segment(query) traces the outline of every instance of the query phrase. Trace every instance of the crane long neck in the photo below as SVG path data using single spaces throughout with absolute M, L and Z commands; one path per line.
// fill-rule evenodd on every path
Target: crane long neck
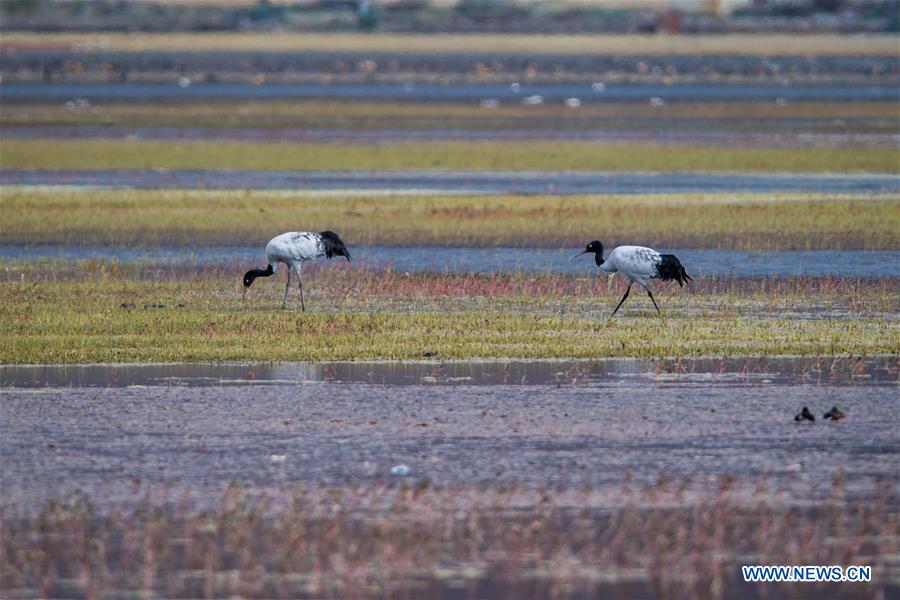
M 255 269 L 247 272 L 255 277 L 269 277 L 275 272 L 273 267 L 270 263 L 265 270 L 261 269 Z
M 257 277 L 267 277 L 271 276 L 275 272 L 273 267 L 270 263 L 265 270 L 261 269 L 253 269 L 246 272 L 244 276 L 244 283 L 245 287 L 249 287 Z

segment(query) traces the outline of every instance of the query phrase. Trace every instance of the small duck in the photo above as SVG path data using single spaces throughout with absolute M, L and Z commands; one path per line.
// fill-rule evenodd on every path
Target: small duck
M 795 415 L 794 420 L 798 422 L 805 420 L 811 421 L 815 421 L 815 417 L 808 408 L 809 407 L 804 406 L 799 414 Z
M 833 406 L 831 410 L 825 413 L 823 416 L 824 419 L 830 419 L 833 421 L 837 421 L 846 418 L 846 416 L 837 406 Z

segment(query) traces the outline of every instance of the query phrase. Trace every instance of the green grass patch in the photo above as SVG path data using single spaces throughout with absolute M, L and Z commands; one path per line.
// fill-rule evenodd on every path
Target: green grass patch
M 428 353 L 439 359 L 520 358 L 675 357 L 775 355 L 896 354 L 900 349 L 900 324 L 877 315 L 898 308 L 896 285 L 890 281 L 871 287 L 852 282 L 809 288 L 813 295 L 766 284 L 748 289 L 702 287 L 695 291 L 659 286 L 657 295 L 664 312 L 658 317 L 645 297 L 636 296 L 617 319 L 607 318 L 622 291 L 597 278 L 538 278 L 520 277 L 511 279 L 437 275 L 408 278 L 398 274 L 328 269 L 306 278 L 308 312 L 300 313 L 292 296 L 290 310 L 280 310 L 282 281 L 257 284 L 242 301 L 239 271 L 199 273 L 175 280 L 156 277 L 150 282 L 105 268 L 74 281 L 42 277 L 40 266 L 31 265 L 17 280 L 0 284 L 0 361 L 9 364 L 171 361 L 417 359 Z M 849 313 L 845 318 L 815 318 L 815 312 L 824 308 Z M 805 316 L 789 312 L 798 305 L 812 312 Z
M 334 229 L 351 245 L 539 246 L 579 248 L 590 239 L 601 239 L 607 244 L 638 243 L 652 246 L 760 250 L 793 249 L 895 249 L 900 247 L 900 213 L 896 197 L 864 198 L 806 195 L 702 195 L 640 196 L 362 197 L 258 191 L 124 190 L 50 190 L 7 187 L 0 196 L 0 209 L 3 215 L 0 244 L 139 245 L 259 245 L 286 229 L 319 230 Z
M 768 102 L 674 102 L 661 107 L 654 107 L 645 102 L 586 102 L 576 111 L 559 104 L 532 106 L 509 103 L 487 110 L 475 104 L 429 102 L 324 101 L 215 101 L 164 103 L 155 102 L 101 103 L 74 110 L 61 104 L 6 104 L 0 116 L 1 125 L 95 125 L 195 127 L 314 128 L 358 129 L 363 130 L 456 128 L 533 130 L 537 129 L 652 128 L 678 129 L 724 128 L 731 130 L 782 130 L 786 119 L 819 120 L 814 128 L 838 131 L 898 131 L 900 115 L 895 104 L 886 102 L 793 102 L 783 105 Z
M 633 144 L 602 144 L 582 142 L 495 142 L 397 143 L 378 145 L 351 145 L 211 142 L 156 142 L 121 140 L 11 140 L 4 140 L 0 166 L 5 169 L 233 169 L 305 171 L 326 170 L 515 170 L 605 171 L 790 172 L 859 172 L 900 173 L 900 156 L 893 148 L 727 148 L 692 146 L 660 146 Z
M 583 34 L 577 35 L 481 34 L 366 34 L 337 32 L 327 33 L 127 33 L 25 33 L 9 32 L 4 34 L 4 46 L 16 49 L 56 49 L 103 50 L 113 52 L 251 52 L 392 52 L 416 54 L 470 53 L 609 55 L 670 55 L 674 54 L 705 55 L 735 54 L 757 56 L 788 55 L 817 56 L 892 56 L 896 54 L 896 39 L 892 34 L 855 36 L 828 34 L 765 34 L 685 35 Z

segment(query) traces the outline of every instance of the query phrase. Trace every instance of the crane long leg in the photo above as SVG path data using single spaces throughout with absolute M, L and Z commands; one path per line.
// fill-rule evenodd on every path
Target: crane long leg
M 658 314 L 661 314 L 658 306 L 649 288 L 646 288 L 649 296 L 653 304 L 656 309 Z
M 303 294 L 303 284 L 302 279 L 300 273 L 300 268 L 298 265 L 297 269 L 298 279 L 299 284 L 298 285 L 300 293 L 301 305 L 301 310 L 305 313 L 305 306 Z
M 292 272 L 290 268 L 288 268 L 287 273 L 287 280 L 284 295 L 282 309 L 286 308 L 286 304 L 291 281 L 291 276 Z
M 630 289 L 634 282 L 630 282 L 628 286 L 625 293 L 613 312 L 611 316 L 614 316 L 629 295 Z

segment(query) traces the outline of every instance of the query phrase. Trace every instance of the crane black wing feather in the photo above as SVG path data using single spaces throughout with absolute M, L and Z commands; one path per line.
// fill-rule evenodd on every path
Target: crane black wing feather
M 318 233 L 319 236 L 323 244 L 326 257 L 330 259 L 334 256 L 344 256 L 348 261 L 352 260 L 350 254 L 343 242 L 336 233 L 327 230 Z
M 679 260 L 675 255 L 669 254 L 660 254 L 660 262 L 656 265 L 660 280 L 667 281 L 673 280 L 678 282 L 681 287 L 687 281 L 693 281 Z

